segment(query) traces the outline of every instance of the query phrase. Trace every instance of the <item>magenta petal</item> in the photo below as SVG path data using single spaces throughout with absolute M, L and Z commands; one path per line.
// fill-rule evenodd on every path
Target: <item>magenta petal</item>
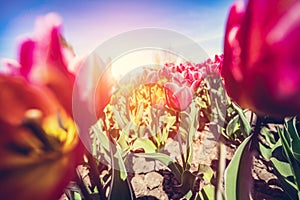
M 34 55 L 35 43 L 34 41 L 30 39 L 26 39 L 21 45 L 20 50 L 19 59 L 21 67 L 20 70 L 20 75 L 24 76 L 27 80 L 29 74 L 31 70 L 33 65 L 34 65 Z
M 300 56 L 299 51 L 300 41 L 299 37 L 300 31 L 300 16 L 299 12 L 300 6 L 300 2 L 296 0 L 268 0 L 264 1 L 256 0 L 249 0 L 245 12 L 235 4 L 232 7 L 229 14 L 224 41 L 224 61 L 222 69 L 222 75 L 224 79 L 226 89 L 229 95 L 234 100 L 242 106 L 250 109 L 260 115 L 269 115 L 275 117 L 279 117 L 292 116 L 299 113 L 300 109 L 300 87 Z
M 46 59 L 47 59 L 46 61 L 49 65 L 50 66 L 58 68 L 63 71 L 67 71 L 67 68 L 62 56 L 61 48 L 60 35 L 59 29 L 57 27 L 53 27 L 51 31 L 50 37 L 49 40 L 50 42 L 48 47 L 49 51 L 47 51 Z

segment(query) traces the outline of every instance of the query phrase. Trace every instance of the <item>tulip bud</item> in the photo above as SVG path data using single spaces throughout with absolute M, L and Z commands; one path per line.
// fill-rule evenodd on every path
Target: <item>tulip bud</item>
M 245 10 L 241 2 L 233 4 L 228 17 L 224 43 L 224 61 L 222 69 L 222 75 L 224 79 L 226 89 L 230 97 L 243 107 L 248 108 L 260 115 L 268 115 L 279 118 L 283 117 L 296 115 L 300 113 L 300 31 L 300 13 L 299 15 L 300 2 L 295 0 L 286 2 L 282 0 L 274 1 L 269 0 L 265 1 L 253 0 L 249 0 Z
M 179 112 L 184 110 L 189 106 L 192 101 L 192 92 L 190 88 L 186 86 L 178 86 L 177 84 L 169 82 L 168 82 L 164 84 L 165 91 L 167 103 L 168 106 L 172 109 Z

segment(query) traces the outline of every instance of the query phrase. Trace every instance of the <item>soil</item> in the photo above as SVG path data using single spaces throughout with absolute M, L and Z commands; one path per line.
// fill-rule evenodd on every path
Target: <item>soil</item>
M 164 200 L 173 199 L 171 200 L 183 199 L 184 194 L 182 194 L 175 188 L 179 183 L 169 169 L 158 161 L 148 160 L 144 158 L 132 157 L 132 165 L 130 171 L 134 172 L 129 178 L 136 196 L 138 200 Z M 274 174 L 273 169 L 270 163 L 264 160 L 260 156 L 256 156 L 253 160 L 252 177 L 253 175 L 253 184 L 252 199 L 257 200 L 274 200 L 289 199 L 282 189 L 278 180 Z M 191 171 L 197 170 L 198 164 L 203 164 L 210 165 L 214 171 L 217 171 L 218 165 L 218 143 L 215 137 L 208 131 L 200 132 L 198 132 L 193 143 L 193 160 L 191 164 Z M 173 139 L 169 138 L 163 151 L 171 157 L 180 161 L 179 143 Z M 233 143 L 231 142 L 224 142 L 226 149 L 226 165 L 230 162 L 240 142 Z M 85 183 L 90 184 L 87 168 L 79 165 L 78 170 Z M 67 199 L 65 194 L 60 200 L 64 200 Z M 199 183 L 200 188 L 201 183 Z
M 144 163 L 148 161 L 136 160 L 133 164 L 134 168 L 140 173 L 137 173 L 132 177 L 131 182 L 136 195 L 137 199 L 174 199 L 172 200 L 180 199 L 183 195 L 178 192 L 174 186 L 179 184 L 178 182 L 174 177 L 172 173 L 166 168 L 152 168 L 149 166 L 155 166 L 150 164 L 148 165 Z M 252 199 L 257 200 L 275 200 L 290 199 L 284 192 L 280 185 L 280 183 L 274 174 L 273 169 L 270 163 L 264 160 L 260 156 L 255 156 L 253 162 L 252 174 L 253 178 Z M 218 156 L 218 143 L 213 139 L 214 137 L 207 132 L 198 133 L 198 134 L 193 144 L 193 161 L 191 167 L 191 171 L 195 170 L 198 164 L 206 164 L 211 166 L 215 170 L 217 170 Z M 178 143 L 174 140 L 170 140 L 165 147 L 172 157 L 178 157 L 179 153 Z M 225 142 L 226 148 L 226 165 L 230 162 L 238 145 L 234 145 L 229 142 Z

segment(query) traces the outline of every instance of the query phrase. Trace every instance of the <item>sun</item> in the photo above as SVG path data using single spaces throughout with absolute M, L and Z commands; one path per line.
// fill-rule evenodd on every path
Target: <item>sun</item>
M 135 69 L 140 67 L 153 66 L 153 65 L 158 66 L 162 66 L 166 63 L 183 63 L 184 59 L 176 55 L 169 51 L 161 49 L 136 49 L 138 50 L 131 51 L 128 53 L 124 54 L 113 61 L 111 65 L 111 69 L 112 75 L 117 79 L 115 80 L 120 80 L 121 78 L 129 72 Z

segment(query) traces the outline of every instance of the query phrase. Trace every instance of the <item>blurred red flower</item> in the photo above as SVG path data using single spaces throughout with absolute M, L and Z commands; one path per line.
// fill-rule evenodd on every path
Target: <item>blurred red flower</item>
M 72 112 L 72 92 L 75 76 L 68 68 L 68 63 L 75 57 L 70 47 L 66 42 L 61 33 L 62 31 L 62 25 L 60 17 L 53 13 L 49 13 L 48 15 L 37 18 L 36 22 L 35 31 L 32 37 L 25 38 L 21 41 L 19 55 L 19 62 L 4 59 L 4 64 L 8 71 L 9 75 L 23 76 L 28 82 L 32 84 L 45 86 L 52 91 L 68 113 L 70 116 Z
M 0 199 L 58 199 L 69 182 L 75 174 L 76 167 L 82 159 L 84 151 L 83 146 L 79 139 L 76 126 L 72 118 L 72 90 L 75 76 L 67 67 L 69 60 L 74 56 L 67 46 L 61 35 L 61 23 L 59 17 L 54 14 L 50 14 L 38 19 L 37 29 L 33 38 L 25 39 L 21 44 L 19 62 L 5 60 L 8 71 L 0 76 L 0 127 L 1 131 L 0 150 L 0 155 L 1 159 L 0 166 Z
M 299 114 L 300 110 L 300 33 L 300 2 L 296 0 L 285 1 L 281 0 L 271 1 L 250 0 L 245 9 L 242 2 L 236 3 L 231 7 L 227 23 L 224 46 L 224 61 L 222 69 L 222 75 L 224 78 L 226 90 L 233 99 L 242 106 L 250 109 L 262 115 L 270 115 L 276 117 L 290 116 Z

